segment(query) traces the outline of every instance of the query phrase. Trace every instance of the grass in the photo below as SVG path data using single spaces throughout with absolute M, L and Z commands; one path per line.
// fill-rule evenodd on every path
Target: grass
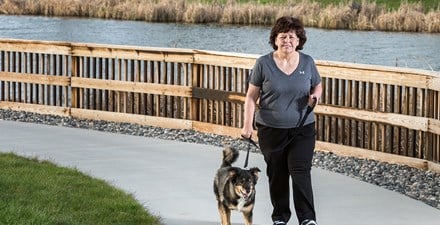
M 301 18 L 306 26 L 327 29 L 370 30 L 416 32 L 440 33 L 440 3 L 436 0 L 417 1 L 413 0 L 398 1 L 394 0 L 387 1 L 381 0 L 279 0 L 272 1 L 264 0 L 192 0 L 188 1 L 182 0 L 66 0 L 62 1 L 56 0 L 0 0 L 0 14 L 88 17 L 155 22 L 204 23 L 259 25 L 272 25 L 278 16 L 293 15 Z
M 43 225 L 160 225 L 160 219 L 151 215 L 130 195 L 109 185 L 104 181 L 92 178 L 74 169 L 58 167 L 50 162 L 20 157 L 10 153 L 0 153 L 0 224 L 17 225 L 30 225 L 34 224 Z
M 370 0 L 370 2 L 374 2 L 379 5 L 383 5 L 390 10 L 397 10 L 403 2 L 412 3 L 416 3 L 420 2 L 423 6 L 426 11 L 432 10 L 436 10 L 440 5 L 439 0 L 380 0 Z M 304 0 L 236 0 L 236 2 L 241 3 L 265 4 L 272 4 L 283 5 L 302 2 Z M 362 0 L 315 0 L 313 1 L 325 6 L 332 5 L 348 4 L 351 2 L 357 2 L 361 4 Z M 189 2 L 199 2 L 212 4 L 218 2 L 216 3 L 226 4 L 229 0 L 192 0 Z
M 403 0 L 405 1 L 399 0 L 370 0 L 370 2 L 374 2 L 378 5 L 383 5 L 389 10 L 397 10 L 402 4 L 403 3 L 410 3 L 415 4 L 420 2 L 425 10 L 427 12 L 431 10 L 437 10 L 440 4 L 439 4 L 438 0 Z M 329 4 L 337 5 L 343 3 L 341 4 L 346 4 L 350 2 L 349 0 L 315 0 L 315 2 L 318 2 L 325 5 L 331 5 Z M 363 1 L 361 0 L 356 0 L 358 1 L 353 1 L 356 2 L 360 3 Z

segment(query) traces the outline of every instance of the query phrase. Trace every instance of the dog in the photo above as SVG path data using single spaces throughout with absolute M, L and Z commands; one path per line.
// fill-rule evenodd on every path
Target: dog
M 245 225 L 252 225 L 252 219 L 256 193 L 255 186 L 257 182 L 260 169 L 255 167 L 248 170 L 237 167 L 233 167 L 232 165 L 237 159 L 239 155 L 239 151 L 231 147 L 226 147 L 223 151 L 223 157 L 221 165 L 217 171 L 213 183 L 213 187 L 216 198 L 221 221 L 221 225 L 231 225 L 230 217 L 231 215 L 231 210 L 236 210 L 243 213 Z

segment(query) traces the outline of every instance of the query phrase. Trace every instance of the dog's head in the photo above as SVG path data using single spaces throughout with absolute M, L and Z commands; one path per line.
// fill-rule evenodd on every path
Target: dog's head
M 246 170 L 238 168 L 232 168 L 229 170 L 230 180 L 234 187 L 234 191 L 236 195 L 237 195 L 241 198 L 245 198 L 246 199 L 253 195 L 254 193 L 256 183 L 257 183 L 259 172 L 261 172 L 259 168 L 255 167 L 248 170 Z

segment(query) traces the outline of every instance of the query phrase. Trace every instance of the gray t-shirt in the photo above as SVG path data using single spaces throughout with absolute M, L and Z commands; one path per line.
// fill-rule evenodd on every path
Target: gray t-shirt
M 321 78 L 312 57 L 303 53 L 299 52 L 299 64 L 295 71 L 289 76 L 280 70 L 273 59 L 273 51 L 257 59 L 252 72 L 249 82 L 254 85 L 260 87 L 260 99 L 259 103 L 260 107 L 256 115 L 256 122 L 265 126 L 277 128 L 294 128 L 299 126 L 301 120 L 307 109 L 308 97 L 312 88 L 321 83 Z M 314 122 L 314 114 L 311 112 L 305 122 L 304 125 Z

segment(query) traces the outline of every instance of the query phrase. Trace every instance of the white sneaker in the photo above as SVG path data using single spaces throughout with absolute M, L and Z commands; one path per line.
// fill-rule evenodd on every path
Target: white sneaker
M 317 224 L 314 220 L 310 220 L 308 219 L 303 221 L 302 220 L 301 225 L 317 225 Z

